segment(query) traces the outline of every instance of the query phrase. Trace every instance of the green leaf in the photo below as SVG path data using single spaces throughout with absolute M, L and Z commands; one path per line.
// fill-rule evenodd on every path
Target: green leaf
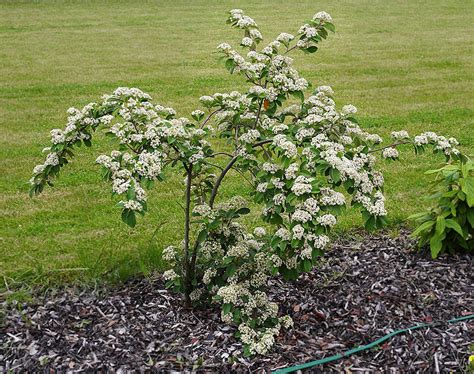
M 203 243 L 207 238 L 208 234 L 207 230 L 204 229 L 199 232 L 198 237 L 197 239 L 198 243 Z
M 286 241 L 281 241 L 278 246 L 279 247 L 281 251 L 285 251 L 288 244 L 288 242 Z
M 296 269 L 289 269 L 285 267 L 281 267 L 279 270 L 281 275 L 282 275 L 285 280 L 296 280 L 298 276 L 298 273 Z
M 471 226 L 471 228 L 474 228 L 474 208 L 470 208 L 467 213 L 466 216 L 468 221 Z
M 229 265 L 226 270 L 225 275 L 225 277 L 229 278 L 230 277 L 234 275 L 237 269 L 236 265 L 234 264 L 229 264 Z
M 231 310 L 232 308 L 232 304 L 228 303 L 224 304 L 223 303 L 222 310 L 224 315 L 228 314 Z
M 320 36 L 325 39 L 326 39 L 328 35 L 327 31 L 323 28 L 321 30 L 320 28 L 318 32 L 319 36 Z
M 370 216 L 366 221 L 364 225 L 365 229 L 369 231 L 376 229 L 376 218 L 374 216 Z
M 278 225 L 283 223 L 283 218 L 278 214 L 273 214 L 269 221 L 269 222 L 273 224 Z
M 433 259 L 437 258 L 443 246 L 442 239 L 442 238 L 440 235 L 436 234 L 430 240 L 430 246 L 431 254 Z
M 467 203 L 469 207 L 474 207 L 474 177 L 470 177 L 460 180 L 460 184 L 463 192 L 466 194 L 467 198 Z
M 121 217 L 122 217 L 122 221 L 126 223 L 129 226 L 133 228 L 136 224 L 136 219 L 135 212 L 128 209 L 123 209 Z
M 417 228 L 412 234 L 412 236 L 417 236 L 424 231 L 425 231 L 431 228 L 435 223 L 435 221 L 431 220 L 423 223 L 419 226 Z
M 341 174 L 339 170 L 334 168 L 332 168 L 330 172 L 330 176 L 334 183 L 336 183 L 340 182 L 341 178 Z
M 250 211 L 250 209 L 245 207 L 243 207 L 236 211 L 237 214 L 241 215 L 245 215 L 249 213 Z
M 244 357 L 249 357 L 251 356 L 250 347 L 247 343 L 244 347 L 243 352 Z
M 306 47 L 306 51 L 309 53 L 315 53 L 318 49 L 318 47 L 316 46 L 311 46 L 307 48 Z
M 127 191 L 127 199 L 130 200 L 135 200 L 136 194 L 135 189 L 132 185 Z
M 302 102 L 304 101 L 304 93 L 301 91 L 294 91 L 290 92 L 291 95 L 297 98 Z
M 424 212 L 420 213 L 418 213 L 411 215 L 406 219 L 411 220 L 417 220 L 415 221 L 421 220 L 426 221 L 424 220 L 432 218 L 431 217 L 430 215 Z M 426 219 L 422 219 L 423 218 L 424 218 Z
M 326 23 L 325 23 L 324 27 L 331 31 L 331 32 L 335 33 L 335 28 L 334 24 L 328 22 Z
M 446 227 L 450 228 L 454 230 L 460 235 L 463 237 L 464 237 L 463 231 L 459 223 L 452 219 L 447 219 L 445 223 L 446 223 Z
M 227 61 L 226 59 L 225 65 L 226 69 L 232 74 L 234 70 L 235 64 L 234 65 L 234 60 L 230 59 L 228 59 Z
M 311 260 L 307 259 L 305 259 L 303 263 L 303 267 L 305 271 L 306 272 L 312 271 L 311 270 L 313 266 Z
M 266 110 L 267 115 L 272 116 L 274 115 L 277 109 L 277 104 L 275 102 L 271 102 L 267 109 Z
M 441 235 L 444 231 L 446 226 L 446 222 L 444 218 L 445 217 L 439 216 L 437 217 L 436 226 L 436 230 L 435 228 L 436 233 L 440 234 Z
M 300 241 L 297 239 L 292 239 L 291 242 L 291 246 L 292 248 L 296 248 L 300 247 Z
M 236 324 L 237 323 L 240 321 L 241 317 L 241 310 L 237 308 L 235 310 L 234 308 L 233 315 L 233 320 Z

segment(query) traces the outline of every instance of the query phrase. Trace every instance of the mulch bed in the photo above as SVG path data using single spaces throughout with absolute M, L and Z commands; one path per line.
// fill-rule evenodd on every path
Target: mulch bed
M 220 322 L 219 309 L 187 311 L 183 308 L 179 296 L 165 290 L 161 279 L 136 279 L 113 289 L 97 291 L 61 291 L 27 305 L 3 305 L 7 310 L 0 336 L 0 371 L 38 370 L 48 368 L 73 371 L 99 369 L 115 372 L 152 369 L 219 372 L 240 371 L 261 372 L 298 364 L 335 354 L 372 341 L 394 330 L 432 321 L 443 321 L 474 312 L 473 258 L 467 255 L 431 260 L 426 256 L 411 252 L 414 244 L 403 234 L 396 238 L 385 236 L 370 237 L 359 241 L 339 242 L 323 258 L 319 267 L 295 282 L 285 282 L 274 278 L 270 291 L 273 299 L 279 303 L 282 312 L 290 314 L 294 321 L 294 328 L 281 334 L 273 352 L 266 357 L 258 356 L 250 359 L 242 357 L 242 345 L 232 336 L 236 329 Z M 444 324 L 397 336 L 378 347 L 314 369 L 327 371 L 372 372 L 428 372 L 462 371 L 467 365 L 470 346 L 474 341 L 474 324 L 472 320 L 453 324 Z

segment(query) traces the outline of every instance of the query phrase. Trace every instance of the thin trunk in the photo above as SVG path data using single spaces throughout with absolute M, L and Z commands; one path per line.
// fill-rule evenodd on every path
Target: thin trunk
M 237 160 L 238 156 L 234 156 L 230 161 L 227 166 L 223 169 L 221 173 L 217 179 L 213 188 L 211 194 L 209 202 L 209 207 L 213 208 L 214 203 L 218 190 L 219 187 L 222 181 L 227 173 L 233 166 Z M 266 144 L 271 143 L 271 140 L 264 140 L 253 144 L 253 147 L 262 146 Z
M 188 308 L 191 304 L 190 300 L 191 286 L 192 278 L 191 280 L 192 272 L 190 260 L 189 246 L 190 228 L 190 216 L 191 194 L 192 165 L 188 166 L 184 165 L 187 172 L 186 190 L 186 194 L 185 199 L 186 199 L 185 212 L 185 224 L 184 247 L 184 267 L 183 271 L 184 275 L 184 286 L 185 304 Z
M 238 156 L 234 156 L 226 167 L 224 168 L 216 181 L 214 186 L 212 190 L 209 202 L 209 206 L 212 208 L 218 191 L 218 189 L 223 179 L 229 170 L 230 170 L 237 160 Z

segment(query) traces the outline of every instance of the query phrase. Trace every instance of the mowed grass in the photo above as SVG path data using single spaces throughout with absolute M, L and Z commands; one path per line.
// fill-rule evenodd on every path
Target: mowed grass
M 433 1 L 429 3 L 404 1 L 299 1 L 297 6 L 288 1 L 188 2 L 174 0 L 153 2 L 88 1 L 84 2 L 9 2 L 0 4 L 0 212 L 0 271 L 3 287 L 103 279 L 121 279 L 160 268 L 160 251 L 168 245 L 182 239 L 181 175 L 170 174 L 167 182 L 157 185 L 151 194 L 149 212 L 132 231 L 122 223 L 110 195 L 110 186 L 101 180 L 99 170 L 94 161 L 97 155 L 112 148 L 112 144 L 102 135 L 96 136 L 96 147 L 81 150 L 53 188 L 34 200 L 27 197 L 28 181 L 33 166 L 43 160 L 41 151 L 48 143 L 50 129 L 64 126 L 67 107 L 80 107 L 119 86 L 136 86 L 151 94 L 156 101 L 176 108 L 183 117 L 199 106 L 198 96 L 245 88 L 242 78 L 229 75 L 216 59 L 215 46 L 223 41 L 238 42 L 242 35 L 225 24 L 226 10 L 241 7 L 258 22 L 268 42 L 282 31 L 293 32 L 317 11 L 325 10 L 333 16 L 337 30 L 315 55 L 295 54 L 296 65 L 304 76 L 316 85 L 331 85 L 335 90 L 338 103 L 357 105 L 362 126 L 387 138 L 391 131 L 405 129 L 414 134 L 427 130 L 459 138 L 464 152 L 472 153 L 474 143 L 473 66 L 473 3 L 468 1 Z M 408 148 L 400 163 L 380 163 L 386 174 L 386 191 L 390 223 L 395 226 L 426 205 L 422 197 L 429 186 L 423 172 L 438 165 L 443 159 L 432 155 L 414 156 Z M 238 176 L 233 176 L 225 185 L 220 197 L 238 194 L 248 196 L 249 191 Z M 354 212 L 341 221 L 340 231 L 358 227 L 362 222 Z M 258 214 L 246 219 L 250 226 L 258 224 Z

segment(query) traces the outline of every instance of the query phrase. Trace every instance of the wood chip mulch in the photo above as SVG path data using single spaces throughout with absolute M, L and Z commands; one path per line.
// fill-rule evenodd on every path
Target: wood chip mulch
M 441 258 L 437 260 L 412 252 L 413 244 L 404 233 L 398 237 L 378 236 L 350 242 L 338 242 L 322 259 L 319 267 L 294 282 L 284 282 L 279 279 L 272 280 L 271 297 L 280 304 L 281 312 L 292 315 L 295 327 L 281 334 L 272 353 L 263 357 L 243 358 L 241 344 L 232 336 L 236 329 L 221 323 L 219 309 L 200 309 L 191 311 L 184 309 L 179 296 L 165 290 L 159 277 L 152 279 L 136 279 L 111 289 L 96 291 L 61 290 L 28 304 L 3 304 L 5 316 L 0 331 L 0 372 L 51 369 L 73 372 L 92 369 L 121 373 L 131 370 L 162 370 L 217 372 L 261 372 L 298 364 L 333 355 L 372 341 L 392 331 L 422 323 L 446 320 L 474 313 L 474 299 L 473 258 L 467 255 Z M 454 324 L 443 324 L 397 336 L 378 347 L 314 369 L 318 371 L 375 372 L 462 372 L 466 367 L 474 337 L 474 321 L 470 320 Z

